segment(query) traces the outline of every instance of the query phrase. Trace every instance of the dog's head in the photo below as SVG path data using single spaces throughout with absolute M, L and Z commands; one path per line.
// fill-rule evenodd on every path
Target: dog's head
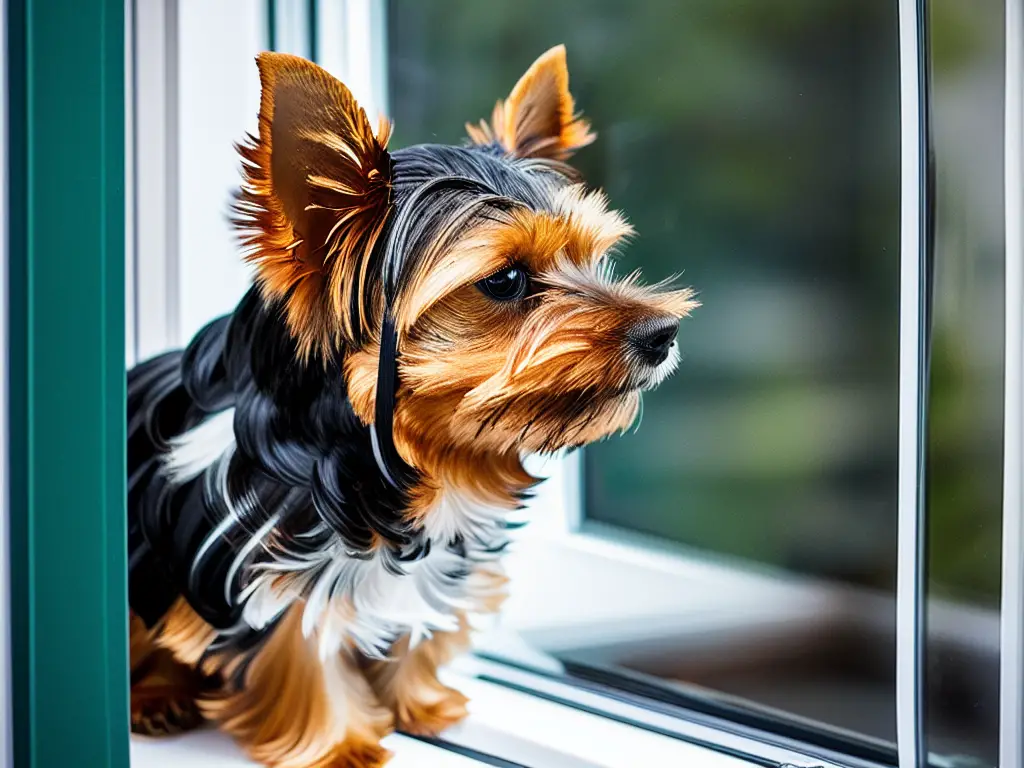
M 258 134 L 241 147 L 246 178 L 236 211 L 264 298 L 281 305 L 299 357 L 310 366 L 317 360 L 337 361 L 355 412 L 367 424 L 380 417 L 379 394 L 393 403 L 395 443 L 408 462 L 426 445 L 501 451 L 540 452 L 581 445 L 628 427 L 634 420 L 642 391 L 656 386 L 675 368 L 679 357 L 675 342 L 677 323 L 697 305 L 691 291 L 643 286 L 636 274 L 615 278 L 612 255 L 632 231 L 622 214 L 609 209 L 604 194 L 587 189 L 565 160 L 595 138 L 570 96 L 564 48 L 556 47 L 539 58 L 494 110 L 491 121 L 469 126 L 466 146 L 421 145 L 388 152 L 389 123 L 381 119 L 376 131 L 344 85 L 310 62 L 283 54 L 262 54 L 258 60 L 263 89 Z M 397 381 L 385 368 L 396 365 Z

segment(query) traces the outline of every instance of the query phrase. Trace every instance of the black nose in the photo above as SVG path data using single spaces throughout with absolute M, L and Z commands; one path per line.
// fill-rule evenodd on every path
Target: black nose
M 657 366 L 667 358 L 674 342 L 678 327 L 678 320 L 670 318 L 647 319 L 636 325 L 629 334 L 630 344 L 643 360 L 653 366 Z

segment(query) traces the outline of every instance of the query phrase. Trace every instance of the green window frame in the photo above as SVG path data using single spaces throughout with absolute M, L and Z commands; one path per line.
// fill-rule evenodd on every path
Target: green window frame
M 124 0 L 7 0 L 5 9 L 7 66 L 8 306 L 9 446 L 12 742 L 14 765 L 39 768 L 69 765 L 127 767 L 129 762 L 125 517 L 125 399 L 124 340 L 125 164 Z

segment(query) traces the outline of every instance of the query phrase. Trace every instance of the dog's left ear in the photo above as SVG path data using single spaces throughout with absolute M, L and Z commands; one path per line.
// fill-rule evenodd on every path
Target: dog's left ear
M 558 45 L 540 56 L 516 84 L 508 98 L 496 104 L 490 125 L 484 120 L 477 125 L 467 124 L 466 128 L 470 138 L 475 144 L 499 144 L 510 154 L 520 157 L 537 157 L 565 160 L 576 150 L 591 143 L 597 137 L 591 132 L 589 123 L 576 113 L 573 98 L 569 90 L 569 76 L 564 45 Z
M 257 58 L 262 87 L 258 135 L 238 147 L 243 160 L 244 181 L 235 208 L 235 224 L 241 229 L 247 260 L 256 265 L 256 278 L 266 298 L 283 302 L 286 321 L 303 357 L 316 350 L 326 353 L 337 344 L 360 346 L 380 319 L 380 288 L 373 276 L 371 257 L 390 210 L 391 161 L 386 149 L 391 127 L 383 117 L 376 132 L 348 89 L 319 66 L 296 56 L 265 52 Z

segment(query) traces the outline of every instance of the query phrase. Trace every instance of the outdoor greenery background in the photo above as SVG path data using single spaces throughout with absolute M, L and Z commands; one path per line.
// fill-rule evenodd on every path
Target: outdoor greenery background
M 640 431 L 586 450 L 586 517 L 658 535 L 689 546 L 892 592 L 895 577 L 899 257 L 899 137 L 896 3 L 879 0 L 687 0 L 492 3 L 469 0 L 392 0 L 389 12 L 389 90 L 396 145 L 425 141 L 461 142 L 464 122 L 486 116 L 537 55 L 558 42 L 567 44 L 573 94 L 599 134 L 597 142 L 577 155 L 576 165 L 630 217 L 640 235 L 621 255 L 622 271 L 641 266 L 652 281 L 676 272 L 699 290 L 704 304 L 680 330 L 683 361 L 680 372 L 647 398 Z M 969 167 L 1001 162 L 999 136 L 983 147 L 969 113 L 1001 125 L 999 90 L 964 86 L 991 79 L 991 63 L 1000 61 L 998 3 L 932 2 L 938 157 L 965 160 L 966 168 L 940 163 L 930 454 L 932 584 L 937 594 L 993 605 L 998 600 L 1002 344 L 1001 198 Z

